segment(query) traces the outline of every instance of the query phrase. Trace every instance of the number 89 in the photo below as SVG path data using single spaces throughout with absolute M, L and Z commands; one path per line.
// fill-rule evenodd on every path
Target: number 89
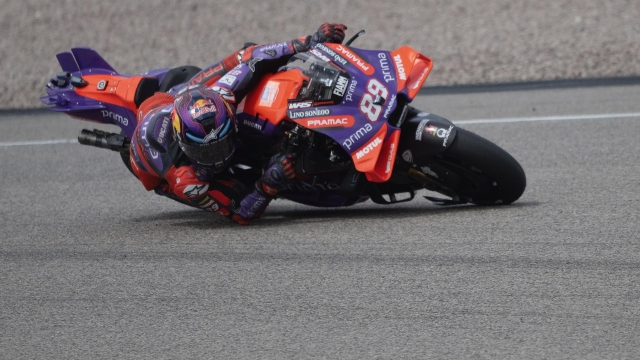
M 371 79 L 367 85 L 367 90 L 368 92 L 364 94 L 360 102 L 360 111 L 366 115 L 367 115 L 368 119 L 373 122 L 377 121 L 382 111 L 382 106 L 374 103 L 375 96 L 379 96 L 386 99 L 388 94 L 388 91 L 385 86 L 375 79 Z

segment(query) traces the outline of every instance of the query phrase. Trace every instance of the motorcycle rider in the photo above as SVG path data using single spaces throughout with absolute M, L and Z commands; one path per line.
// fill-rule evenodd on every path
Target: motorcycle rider
M 281 43 L 262 45 L 249 44 L 220 61 L 205 68 L 190 80 L 187 85 L 176 93 L 157 93 L 141 104 L 138 113 L 138 124 L 131 142 L 130 158 L 133 171 L 146 189 L 189 205 L 227 216 L 237 223 L 247 225 L 260 216 L 277 193 L 277 186 L 284 184 L 295 176 L 294 165 L 295 160 L 293 154 L 275 154 L 264 168 L 263 175 L 253 184 L 242 183 L 231 171 L 226 171 L 236 151 L 236 140 L 237 125 L 235 117 L 235 107 L 258 82 L 263 75 L 274 71 L 285 63 L 296 53 L 307 51 L 312 44 L 323 42 L 342 43 L 347 26 L 325 23 L 312 35 Z

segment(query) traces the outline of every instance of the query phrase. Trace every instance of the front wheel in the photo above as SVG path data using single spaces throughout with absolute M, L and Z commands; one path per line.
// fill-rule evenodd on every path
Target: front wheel
M 447 149 L 431 159 L 431 167 L 438 170 L 441 175 L 442 185 L 462 200 L 481 205 L 504 204 L 509 204 L 517 200 L 524 192 L 526 185 L 525 173 L 519 163 L 508 153 L 493 143 L 473 133 L 458 127 L 455 139 Z

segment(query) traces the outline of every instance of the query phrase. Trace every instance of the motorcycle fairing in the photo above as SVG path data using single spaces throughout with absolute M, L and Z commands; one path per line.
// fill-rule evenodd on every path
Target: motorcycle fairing
M 331 58 L 333 58 L 333 63 L 344 68 L 345 68 L 345 63 L 341 59 L 345 59 L 355 68 L 366 75 L 371 76 L 375 73 L 375 69 L 368 61 L 365 57 L 360 56 L 357 52 L 350 48 L 346 45 L 330 43 L 326 43 L 322 44 L 317 44 L 316 47 L 325 52 Z
M 384 123 L 383 125 L 375 135 L 371 137 L 367 143 L 350 154 L 354 163 L 356 170 L 365 173 L 374 171 L 382 146 L 386 138 L 388 124 Z
M 366 173 L 365 174 L 368 180 L 375 183 L 380 183 L 388 181 L 391 177 L 394 166 L 399 145 L 400 134 L 400 130 L 396 128 L 385 141 L 380 151 L 374 170 Z
M 74 87 L 70 84 L 63 88 L 47 88 L 49 96 L 40 98 L 45 104 L 54 105 L 50 110 L 63 112 L 72 117 L 101 123 L 117 125 L 130 137 L 137 124 L 135 95 L 143 76 L 124 77 L 118 75 L 101 74 L 97 75 L 83 75 L 82 79 L 89 84 L 83 88 Z
M 302 85 L 304 77 L 300 71 L 295 70 L 285 72 L 281 72 L 274 75 L 267 75 L 262 78 L 258 84 L 245 98 L 238 106 L 238 111 L 252 117 L 263 119 L 276 126 L 287 116 L 286 113 L 288 106 L 288 99 L 295 99 Z
M 397 88 L 397 92 L 406 92 L 410 101 L 416 96 L 432 69 L 432 60 L 413 49 L 407 46 L 403 46 L 391 52 L 391 56 L 396 70 Z
M 113 74 L 117 74 L 114 68 L 110 65 L 95 50 L 87 47 L 78 47 L 76 48 L 72 48 L 71 51 L 80 70 L 91 69 L 102 69 L 112 73 Z
M 70 73 L 76 72 L 80 70 L 72 53 L 67 51 L 68 52 L 63 52 L 56 55 L 56 57 L 63 71 L 72 72 Z
M 126 76 L 118 74 L 95 50 L 88 48 L 74 48 L 69 52 L 64 52 L 57 54 L 59 64 L 68 77 L 79 77 L 87 84 L 81 87 L 72 85 L 68 80 L 61 87 L 51 82 L 47 87 L 48 96 L 40 97 L 41 101 L 50 106 L 50 110 L 66 113 L 71 117 L 94 122 L 117 125 L 122 129 L 127 136 L 131 137 L 137 124 L 136 116 L 137 108 L 146 95 L 152 95 L 161 79 L 168 70 L 164 69 L 155 70 L 143 75 Z
M 335 140 L 350 155 L 357 170 L 364 173 L 371 182 L 385 182 L 390 178 L 394 163 L 399 140 L 399 129 L 390 126 L 386 121 L 397 105 L 395 82 L 390 89 L 385 80 L 396 81 L 387 73 L 383 74 L 378 63 L 374 66 L 364 60 L 371 57 L 387 59 L 385 65 L 389 63 L 391 53 L 385 52 L 359 51 L 366 56 L 354 55 L 347 60 L 343 59 L 343 63 L 352 62 L 346 67 L 350 70 L 343 75 L 348 81 L 341 90 L 343 96 L 347 94 L 346 87 L 350 98 L 344 96 L 341 102 L 334 105 L 315 106 L 320 99 L 308 99 L 300 98 L 301 90 L 305 84 L 315 80 L 309 77 L 299 68 L 294 67 L 272 75 L 265 76 L 239 107 L 241 122 L 254 130 L 261 130 L 268 135 L 267 128 L 263 123 L 272 124 L 274 128 L 285 118 L 302 126 L 324 134 Z M 347 102 L 360 101 L 368 85 L 367 78 L 362 77 L 365 72 L 374 73 L 379 85 L 386 88 L 387 96 L 375 121 L 371 121 L 358 107 Z M 338 51 L 348 51 L 335 44 L 326 44 L 327 54 L 339 56 Z M 383 148 L 385 156 L 379 157 Z M 394 155 L 389 159 L 390 152 Z M 387 70 L 393 71 L 386 65 Z

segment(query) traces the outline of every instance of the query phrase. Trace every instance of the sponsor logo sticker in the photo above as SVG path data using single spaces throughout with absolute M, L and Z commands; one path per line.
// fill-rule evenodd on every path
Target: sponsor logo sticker
M 398 75 L 399 78 L 406 81 L 407 79 L 402 59 L 399 53 L 394 58 L 394 62 L 395 62 Z
M 389 65 L 388 57 L 387 57 L 386 53 L 379 53 L 378 56 L 381 69 L 382 69 L 383 77 L 386 83 L 388 83 L 391 81 L 395 81 L 395 79 L 392 75 Z
M 331 60 L 326 56 L 316 49 L 312 49 L 308 52 L 320 59 L 326 62 L 330 62 Z
M 391 170 L 392 163 L 395 155 L 395 145 L 393 142 L 390 146 L 390 152 L 388 157 L 386 166 L 385 173 L 389 173 Z
M 376 138 L 356 153 L 356 158 L 359 159 L 370 153 L 370 152 L 381 144 L 382 144 L 382 140 L 378 137 L 376 137 Z
M 387 108 L 384 113 L 383 117 L 386 119 L 390 114 L 395 104 L 396 100 L 396 96 L 397 95 L 393 94 L 390 100 Z
M 448 140 L 451 132 L 453 128 L 453 126 L 450 126 L 448 130 L 446 130 L 446 134 L 445 134 L 443 143 L 443 147 L 446 147 L 447 145 Z
M 263 46 L 258 49 L 262 51 L 273 49 L 280 48 L 287 46 L 288 44 L 287 42 L 283 42 L 281 43 L 276 43 Z
M 161 128 L 159 134 L 157 138 L 157 142 L 161 144 L 162 144 L 164 140 L 167 133 L 167 129 L 170 122 L 170 117 L 166 116 L 163 119 Z
M 413 90 L 417 88 L 423 81 L 428 71 L 428 67 L 426 67 L 421 73 L 417 80 L 413 82 L 413 83 L 409 85 L 409 89 Z
M 349 50 L 341 45 L 337 45 L 336 50 L 340 52 L 344 56 L 353 64 L 360 68 L 364 73 L 368 75 L 373 75 L 374 71 L 373 67 L 365 61 L 361 59 Z
M 347 65 L 348 61 L 339 55 L 333 50 L 325 45 L 321 43 L 320 43 L 316 45 L 316 48 L 319 49 L 325 53 L 332 58 L 335 62 L 340 64 L 343 65 Z
M 216 106 L 209 100 L 202 99 L 195 102 L 194 104 L 189 110 L 190 115 L 194 118 L 197 118 L 204 115 L 209 113 L 213 113 L 217 112 Z
M 339 116 L 327 118 L 314 118 L 301 120 L 297 120 L 296 122 L 306 127 L 311 129 L 324 128 L 330 128 L 343 127 L 341 128 L 352 127 L 355 123 L 355 119 L 351 116 L 344 115 L 346 116 Z
M 295 119 L 322 116 L 328 115 L 332 114 L 330 109 L 322 108 L 316 108 L 314 109 L 302 111 L 289 111 L 288 114 L 289 118 L 293 120 Z
M 354 79 L 353 78 L 349 86 L 345 100 L 349 101 L 353 101 L 353 96 L 357 85 L 357 81 Z
M 371 124 L 368 123 L 359 129 L 343 142 L 343 147 L 345 147 L 349 150 L 351 150 L 351 146 L 353 146 L 355 142 L 362 138 L 364 136 L 372 130 L 373 128 Z
M 243 125 L 250 127 L 257 130 L 262 131 L 262 126 L 259 124 L 255 122 L 246 119 L 244 120 L 243 121 Z
M 279 90 L 279 85 L 277 82 L 269 81 L 263 90 L 262 94 L 261 94 L 259 106 L 271 106 L 275 100 Z
M 185 188 L 183 192 L 186 196 L 191 197 L 196 197 L 201 195 L 205 193 L 208 189 L 209 184 L 199 184 L 197 185 L 193 184 L 195 185 L 190 185 Z
M 343 76 L 338 76 L 338 77 L 335 88 L 334 89 L 333 94 L 340 97 L 343 97 L 348 85 L 348 78 Z
M 116 113 L 110 111 L 104 110 L 102 110 L 101 113 L 104 118 L 110 118 L 125 126 L 129 126 L 129 122 L 128 118 L 126 118 Z
M 308 108 L 313 106 L 313 102 L 311 101 L 304 101 L 302 102 L 293 102 L 288 104 L 288 109 L 299 109 Z

